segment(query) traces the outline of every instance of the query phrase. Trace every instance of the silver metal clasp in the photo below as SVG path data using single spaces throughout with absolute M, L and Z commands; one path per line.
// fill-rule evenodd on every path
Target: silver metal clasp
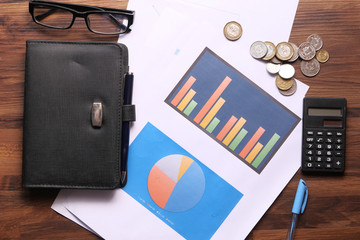
M 100 101 L 97 101 L 93 102 L 91 113 L 91 118 L 92 126 L 95 127 L 100 127 L 102 126 L 103 114 L 103 107 L 101 102 Z

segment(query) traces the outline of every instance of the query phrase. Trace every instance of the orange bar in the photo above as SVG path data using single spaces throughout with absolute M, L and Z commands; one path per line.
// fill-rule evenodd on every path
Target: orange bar
M 192 76 L 189 77 L 189 78 L 183 86 L 176 95 L 171 102 L 172 105 L 177 106 L 180 101 L 185 95 L 194 83 L 197 80 Z
M 246 161 L 249 163 L 251 163 L 253 160 L 257 155 L 263 147 L 263 145 L 262 144 L 258 142 L 253 149 L 246 158 Z
M 232 80 L 227 76 L 226 77 L 213 94 L 205 104 L 201 110 L 199 112 L 194 119 L 195 122 L 198 123 L 203 119 L 205 115 L 210 109 L 214 104 L 216 101 L 227 87 Z
M 259 139 L 265 131 L 266 130 L 261 127 L 259 127 L 255 134 L 252 137 L 248 142 L 240 153 L 239 156 L 243 158 L 248 154 L 255 144 Z
M 236 117 L 232 116 L 231 117 L 219 133 L 216 138 L 221 141 L 223 140 L 223 139 L 233 126 L 236 123 L 237 119 Z

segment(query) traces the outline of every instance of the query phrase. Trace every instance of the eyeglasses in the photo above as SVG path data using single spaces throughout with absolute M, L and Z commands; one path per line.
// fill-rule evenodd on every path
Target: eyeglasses
M 116 34 L 123 34 L 131 31 L 130 27 L 133 22 L 135 12 L 133 11 L 91 6 L 70 4 L 54 2 L 40 1 L 29 1 L 29 11 L 32 16 L 34 22 L 46 27 L 58 29 L 69 29 L 73 24 L 76 17 L 84 18 L 88 29 L 94 33 L 111 35 Z

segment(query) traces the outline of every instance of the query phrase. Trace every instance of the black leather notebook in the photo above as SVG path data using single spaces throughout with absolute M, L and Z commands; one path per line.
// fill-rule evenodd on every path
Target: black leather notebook
M 123 120 L 130 121 L 135 119 L 134 111 L 130 106 L 123 107 L 123 81 L 124 75 L 128 70 L 128 51 L 125 45 L 113 43 L 62 42 L 46 41 L 27 41 L 26 50 L 23 149 L 23 187 L 109 189 L 122 187 L 120 179 L 121 163 L 121 144 L 122 124 Z

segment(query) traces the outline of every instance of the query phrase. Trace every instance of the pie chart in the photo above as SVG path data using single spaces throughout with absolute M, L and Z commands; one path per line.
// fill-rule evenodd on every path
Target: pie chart
M 182 155 L 177 154 L 173 155 L 169 155 L 162 158 L 152 167 L 148 176 L 148 190 L 152 199 L 156 204 L 156 205 L 165 210 L 172 212 L 184 212 L 194 207 L 201 199 L 205 190 L 205 177 L 203 172 L 198 163 L 189 157 Z

